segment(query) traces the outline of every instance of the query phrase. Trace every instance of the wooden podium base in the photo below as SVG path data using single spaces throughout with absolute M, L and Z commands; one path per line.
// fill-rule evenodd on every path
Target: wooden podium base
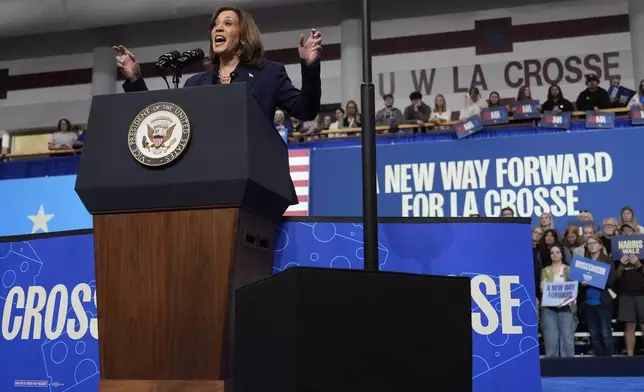
M 224 381 L 184 381 L 130 380 L 100 380 L 99 390 L 102 392 L 224 392 Z
M 231 346 L 235 289 L 271 275 L 276 224 L 243 209 L 222 208 L 212 209 L 94 216 L 94 222 L 100 368 L 101 372 L 100 392 L 150 391 L 159 392 L 181 391 L 198 392 L 219 391 L 229 377 L 231 370 Z

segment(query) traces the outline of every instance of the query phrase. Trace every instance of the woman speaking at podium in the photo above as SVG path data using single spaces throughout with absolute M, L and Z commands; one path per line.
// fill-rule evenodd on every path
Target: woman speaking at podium
M 186 87 L 214 84 L 225 84 L 239 82 L 251 82 L 253 95 L 269 121 L 273 122 L 275 112 L 278 107 L 285 110 L 295 117 L 303 121 L 314 120 L 320 109 L 321 91 L 320 64 L 322 37 L 320 31 L 312 30 L 308 38 L 300 36 L 298 48 L 302 69 L 302 87 L 300 91 L 294 87 L 282 64 L 265 60 L 265 53 L 260 38 L 260 32 L 252 16 L 246 11 L 230 6 L 219 8 L 212 16 L 210 28 L 210 55 L 206 62 L 208 71 L 191 76 L 185 83 Z M 123 83 L 123 89 L 127 92 L 148 90 L 142 77 L 140 66 L 135 55 L 123 46 L 115 46 L 117 65 L 127 80 Z

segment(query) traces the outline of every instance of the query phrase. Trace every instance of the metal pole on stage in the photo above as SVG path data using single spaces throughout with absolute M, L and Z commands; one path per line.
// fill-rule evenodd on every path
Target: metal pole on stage
M 370 0 L 362 0 L 362 63 L 363 81 L 361 87 L 361 105 L 363 109 L 362 118 L 362 190 L 364 245 L 364 269 L 377 271 L 379 269 L 378 250 L 378 238 L 376 176 L 376 145 L 375 122 L 375 100 L 374 85 L 372 81 L 372 68 L 370 47 L 371 35 Z

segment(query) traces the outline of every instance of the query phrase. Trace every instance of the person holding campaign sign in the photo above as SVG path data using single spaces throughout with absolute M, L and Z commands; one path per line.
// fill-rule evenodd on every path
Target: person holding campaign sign
M 487 108 L 487 101 L 481 98 L 479 90 L 477 87 L 472 86 L 469 90 L 465 98 L 465 105 L 464 109 L 460 112 L 459 119 L 460 121 L 464 121 L 471 117 L 480 113 L 482 109 Z
M 514 123 L 534 123 L 541 111 L 538 100 L 535 100 L 532 96 L 531 88 L 528 86 L 521 86 L 518 91 L 516 100 L 511 109 L 509 114 L 514 117 Z M 529 109 L 524 109 L 526 107 Z
M 524 86 L 519 88 L 517 95 L 516 101 L 519 101 L 532 100 L 531 90 L 529 86 Z
M 594 222 L 583 222 L 582 232 L 581 245 L 573 250 L 573 255 L 584 256 L 587 254 L 586 241 L 589 238 L 595 235 L 596 231 L 594 226 Z M 607 251 L 602 246 L 602 252 L 607 255 Z
M 612 320 L 614 292 L 612 291 L 616 277 L 612 262 L 604 253 L 601 237 L 596 234 L 586 239 L 585 244 L 589 260 L 575 256 L 571 268 L 570 277 L 579 275 L 581 285 L 578 298 L 579 303 L 583 305 L 585 320 L 591 336 L 591 342 L 595 356 L 613 356 Z M 601 262 L 598 269 L 591 261 Z M 593 283 L 594 279 L 602 283 Z M 587 278 L 590 278 L 590 282 L 586 283 Z
M 550 86 L 547 95 L 547 99 L 542 105 L 542 113 L 547 111 L 551 111 L 559 113 L 562 112 L 573 112 L 574 108 L 571 102 L 564 98 L 563 94 L 558 84 L 554 84 Z
M 495 91 L 493 91 L 489 94 L 488 101 L 488 108 L 502 107 L 501 99 L 499 93 Z
M 644 265 L 637 255 L 641 249 L 641 245 L 637 244 L 638 252 L 634 252 L 635 247 L 627 252 L 625 250 L 619 260 L 620 262 L 616 272 L 617 278 L 617 287 L 620 293 L 618 303 L 618 319 L 625 323 L 624 337 L 628 356 L 633 356 L 635 347 L 635 334 L 636 324 L 639 322 L 644 331 Z M 636 227 L 631 223 L 624 223 L 621 229 L 622 235 L 633 236 L 636 232 Z M 613 245 L 613 255 L 616 259 L 620 248 L 626 248 L 618 243 Z
M 549 358 L 556 357 L 574 357 L 574 333 L 577 327 L 576 303 L 577 284 L 565 284 L 570 281 L 569 276 L 569 266 L 565 264 L 565 257 L 561 245 L 555 244 L 550 249 L 551 264 L 542 270 L 541 287 L 543 294 L 541 304 L 541 319 L 545 350 L 545 356 Z

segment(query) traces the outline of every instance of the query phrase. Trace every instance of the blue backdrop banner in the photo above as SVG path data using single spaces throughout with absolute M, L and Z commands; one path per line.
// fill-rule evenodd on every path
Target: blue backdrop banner
M 639 211 L 644 210 L 644 200 L 639 189 L 641 183 L 634 180 L 634 173 L 644 172 L 644 160 L 639 158 L 644 140 L 644 127 L 584 131 L 575 130 L 571 132 L 550 130 L 550 134 L 516 134 L 512 136 L 481 138 L 474 135 L 464 140 L 433 140 L 410 142 L 391 139 L 391 144 L 381 144 L 377 146 L 378 159 L 379 215 L 389 217 L 432 217 L 481 215 L 486 216 L 499 216 L 502 207 L 509 206 L 521 217 L 535 217 L 544 212 L 551 212 L 559 229 L 578 216 L 579 210 L 590 210 L 598 224 L 606 217 L 619 217 L 620 208 L 628 205 Z M 92 228 L 92 219 L 73 189 L 76 176 L 49 177 L 0 181 L 0 193 L 6 206 L 0 214 L 0 236 Z M 310 216 L 361 216 L 361 163 L 359 146 L 317 148 L 311 152 Z M 501 132 L 488 129 L 481 134 Z
M 534 278 L 529 242 L 530 227 L 526 223 L 504 222 L 482 222 L 456 223 L 451 219 L 439 224 L 413 219 L 408 224 L 390 220 L 380 225 L 379 241 L 381 269 L 422 274 L 469 276 L 472 282 L 472 326 L 474 342 L 474 392 L 510 392 L 520 387 L 525 392 L 540 392 L 540 384 Z M 97 392 L 99 375 L 92 234 L 63 235 L 58 237 L 0 242 L 0 306 L 3 310 L 0 344 L 0 391 L 7 391 L 27 387 L 41 387 L 53 392 Z M 278 230 L 274 271 L 280 271 L 291 266 L 304 265 L 337 268 L 361 268 L 363 264 L 363 234 L 361 225 L 347 221 L 323 222 L 306 221 L 286 221 Z M 436 338 L 449 338 L 448 321 L 444 335 Z
M 530 242 L 530 225 L 523 223 L 477 222 L 461 223 L 451 220 L 415 220 L 403 224 L 401 219 L 384 220 L 379 226 L 379 258 L 382 270 L 422 274 L 467 276 L 471 278 L 472 294 L 472 308 L 474 392 L 537 392 L 541 392 L 534 275 Z M 329 220 L 320 221 L 310 220 L 286 222 L 278 231 L 275 259 L 275 271 L 296 266 L 361 269 L 364 261 L 363 232 L 361 224 L 338 220 L 334 222 Z M 445 335 L 433 339 L 449 339 L 449 320 L 441 320 L 437 314 L 437 322 L 445 323 Z
M 0 349 L 0 391 L 23 390 L 28 387 L 56 392 L 73 391 L 97 391 L 99 371 L 93 252 L 93 235 L 85 234 L 19 241 L 0 242 L 0 306 L 3 310 Z
M 6 236 L 85 229 L 92 227 L 92 217 L 87 211 L 74 190 L 76 175 L 64 176 L 45 177 L 7 180 L 0 181 L 0 193 L 7 208 L 2 208 L 0 215 L 0 236 Z
M 422 217 L 469 216 L 473 214 L 490 217 L 500 216 L 502 207 L 510 207 L 521 217 L 537 217 L 543 212 L 549 212 L 555 217 L 555 224 L 563 227 L 583 210 L 590 210 L 598 223 L 605 217 L 619 217 L 621 207 L 628 205 L 644 214 L 644 199 L 639 189 L 642 183 L 634 180 L 635 174 L 644 172 L 644 160 L 640 159 L 644 136 L 644 128 L 624 128 L 620 129 L 554 133 L 547 135 L 529 135 L 501 138 L 387 145 L 377 146 L 377 159 L 379 215 L 386 217 Z M 344 148 L 314 150 L 312 158 L 310 212 L 312 216 L 361 216 L 361 149 L 348 147 Z

